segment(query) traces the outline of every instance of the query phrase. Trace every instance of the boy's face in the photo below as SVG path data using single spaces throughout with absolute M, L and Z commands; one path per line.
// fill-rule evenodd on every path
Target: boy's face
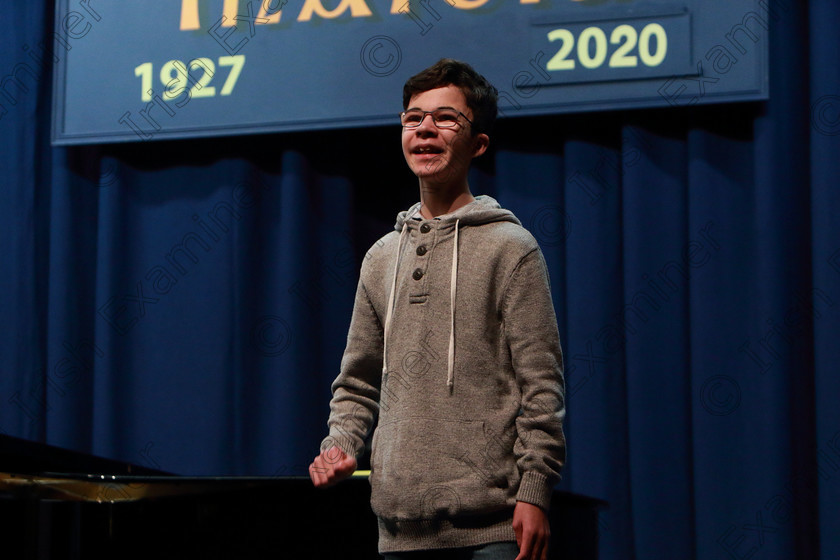
M 456 126 L 449 128 L 436 126 L 431 115 L 426 115 L 420 125 L 415 128 L 402 128 L 402 145 L 404 156 L 409 167 L 420 179 L 439 184 L 464 182 L 471 160 L 485 151 L 489 142 L 489 137 L 485 134 L 472 135 L 470 122 L 459 116 Z M 449 108 L 461 112 L 469 119 L 473 119 L 472 111 L 468 108 L 464 94 L 458 87 L 450 85 L 419 93 L 411 98 L 407 109 L 419 109 L 425 111 L 432 111 L 442 108 Z

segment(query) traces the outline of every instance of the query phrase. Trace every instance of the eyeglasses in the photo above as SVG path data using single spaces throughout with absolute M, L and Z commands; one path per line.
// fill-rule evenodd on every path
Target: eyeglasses
M 406 128 L 415 128 L 419 127 L 427 115 L 431 115 L 434 124 L 439 128 L 453 128 L 460 124 L 458 120 L 459 116 L 462 117 L 472 126 L 472 122 L 462 113 L 454 109 L 442 108 L 431 111 L 425 111 L 418 109 L 413 109 L 400 113 L 401 125 Z

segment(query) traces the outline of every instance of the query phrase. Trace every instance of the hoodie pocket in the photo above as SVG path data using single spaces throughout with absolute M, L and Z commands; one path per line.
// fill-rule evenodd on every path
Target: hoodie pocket
M 512 448 L 508 449 L 501 440 L 486 432 L 484 421 L 458 421 L 424 418 L 410 418 L 379 425 L 374 433 L 371 464 L 372 508 L 378 516 L 388 519 L 430 519 L 495 511 L 513 505 L 518 478 Z

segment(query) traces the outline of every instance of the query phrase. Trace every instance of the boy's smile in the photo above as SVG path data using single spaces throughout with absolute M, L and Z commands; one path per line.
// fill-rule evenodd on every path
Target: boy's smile
M 431 114 L 425 114 L 417 127 L 413 128 L 403 127 L 402 144 L 404 156 L 409 167 L 423 184 L 439 186 L 465 185 L 468 170 L 472 159 L 485 151 L 489 139 L 483 134 L 473 136 L 469 120 L 473 115 L 468 107 L 463 92 L 456 86 L 451 85 L 419 93 L 411 98 L 408 109 L 419 109 L 423 111 L 433 111 L 444 108 L 450 109 L 463 114 L 452 128 L 437 127 Z

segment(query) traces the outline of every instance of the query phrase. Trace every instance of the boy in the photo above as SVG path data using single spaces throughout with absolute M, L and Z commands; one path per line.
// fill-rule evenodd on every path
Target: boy
M 396 228 L 371 248 L 362 267 L 349 334 L 339 376 L 332 385 L 330 432 L 309 470 L 317 487 L 330 486 L 351 475 L 367 434 L 379 416 L 372 443 L 371 505 L 379 520 L 379 550 L 387 559 L 418 558 L 482 558 L 546 560 L 549 536 L 547 508 L 565 456 L 562 357 L 545 264 L 538 245 L 513 214 L 488 197 L 471 195 L 467 179 L 470 162 L 485 152 L 497 110 L 497 90 L 467 64 L 445 58 L 407 81 L 403 92 L 402 147 L 407 164 L 419 179 L 420 202 L 398 215 Z

